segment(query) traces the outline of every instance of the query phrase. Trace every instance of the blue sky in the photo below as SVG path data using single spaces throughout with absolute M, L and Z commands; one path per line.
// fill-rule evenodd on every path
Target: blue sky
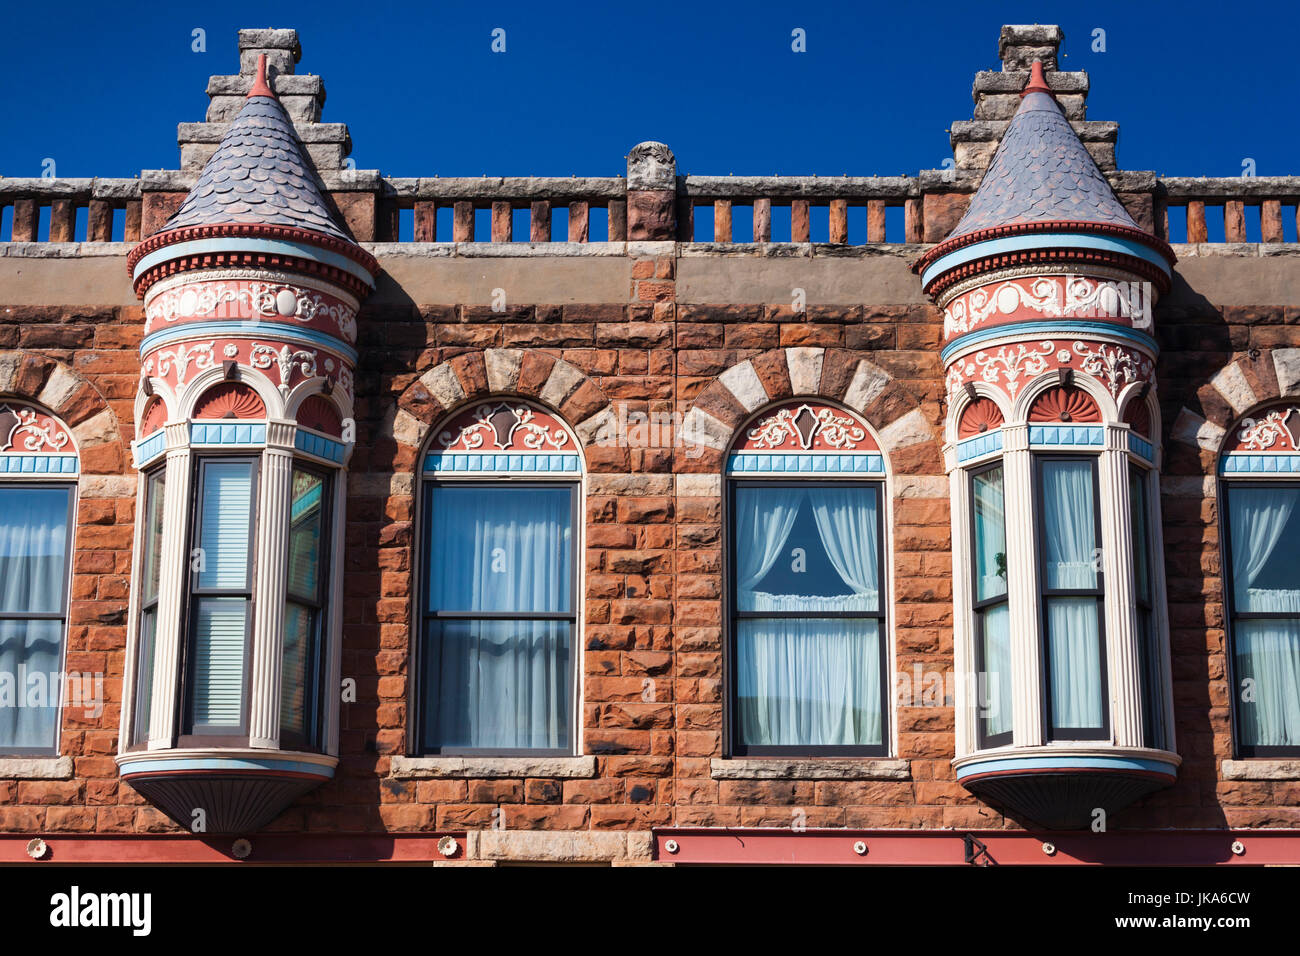
M 60 176 L 133 176 L 142 168 L 176 168 L 175 123 L 203 119 L 207 76 L 237 71 L 236 28 L 271 25 L 298 29 L 305 54 L 297 70 L 324 75 L 328 96 L 323 119 L 350 125 L 357 165 L 393 175 L 615 175 L 623 172 L 626 150 L 640 140 L 660 139 L 675 149 L 681 172 L 707 174 L 897 174 L 938 167 L 951 153 L 945 129 L 952 120 L 971 118 L 970 84 L 977 69 L 998 69 L 997 34 L 1003 22 L 1061 23 L 1066 32 L 1064 68 L 1090 71 L 1089 117 L 1120 122 L 1119 165 L 1171 175 L 1238 175 L 1247 156 L 1261 175 L 1300 173 L 1294 45 L 1300 6 L 1292 3 L 1023 3 L 660 2 L 563 4 L 557 2 L 287 3 L 267 1 L 238 10 L 235 3 L 195 5 L 79 3 L 9 5 L 5 68 L 0 76 L 0 175 L 39 176 L 43 159 L 54 158 Z M 191 30 L 206 30 L 207 53 L 191 52 Z M 791 30 L 806 30 L 807 53 L 791 52 Z M 491 53 L 491 31 L 506 29 L 506 53 Z M 1106 53 L 1091 52 L 1092 30 L 1106 30 Z

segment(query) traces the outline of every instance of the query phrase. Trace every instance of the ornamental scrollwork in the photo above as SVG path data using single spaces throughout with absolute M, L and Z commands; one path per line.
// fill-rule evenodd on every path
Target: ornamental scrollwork
M 273 346 L 254 343 L 250 351 L 250 364 L 256 369 L 269 369 L 273 363 L 278 367 L 280 379 L 279 389 L 282 394 L 288 396 L 290 380 L 296 367 L 304 376 L 310 378 L 316 374 L 316 352 L 291 349 L 289 345 L 284 345 L 277 351 Z
M 159 351 L 158 356 L 158 376 L 166 376 L 174 366 L 176 372 L 176 385 L 184 386 L 189 364 L 193 361 L 195 372 L 211 368 L 216 364 L 214 353 L 215 340 L 207 343 L 199 343 L 188 349 L 184 343 L 178 344 L 173 350 Z
M 344 304 L 330 302 L 314 291 L 283 283 L 250 282 L 246 287 L 240 285 L 228 286 L 222 281 L 167 291 L 148 304 L 146 311 L 146 334 L 157 319 L 171 324 L 181 317 L 200 317 L 212 315 L 224 305 L 235 303 L 246 306 L 257 318 L 293 318 L 302 322 L 310 322 L 319 318 L 333 322 L 345 339 L 354 343 L 357 333 L 355 311 Z
M 1140 378 L 1149 378 L 1151 370 L 1151 361 L 1140 354 L 1122 348 L 1099 345 L 1094 349 L 1084 342 L 1075 342 L 1073 348 L 1080 358 L 1080 369 L 1106 384 L 1113 397 L 1117 397 L 1123 386 Z
M 70 437 L 60 424 L 51 417 L 38 414 L 36 410 L 29 407 L 6 404 L 0 407 L 0 451 L 8 452 L 14 450 L 30 452 L 49 451 L 60 452 L 70 443 Z
M 1289 444 L 1293 450 L 1297 449 L 1296 435 L 1300 433 L 1300 426 L 1293 430 L 1288 421 L 1293 415 L 1300 419 L 1300 410 L 1293 408 L 1272 410 L 1261 419 L 1245 418 L 1241 423 L 1238 440 L 1245 449 L 1260 451 L 1270 449 L 1281 440 L 1284 445 Z
M 1048 366 L 1047 360 L 1056 350 L 1052 341 L 1044 341 L 1036 348 L 1022 344 L 1001 347 L 997 353 L 991 354 L 982 351 L 975 353 L 974 362 L 980 369 L 980 376 L 986 383 L 997 384 L 1000 378 L 1005 382 L 1008 393 L 1014 397 L 1022 383 L 1021 378 L 1030 379 L 1046 370 Z
M 445 430 L 438 435 L 438 443 L 441 449 L 472 451 L 482 449 L 490 442 L 498 449 L 510 449 L 517 444 L 529 450 L 562 449 L 569 443 L 569 435 L 556 424 L 539 421 L 535 411 L 527 405 L 492 404 L 479 405 L 472 413 L 473 422 L 455 430 Z
M 809 450 L 818 439 L 828 447 L 849 451 L 866 438 L 866 431 L 849 417 L 837 414 L 832 408 L 814 409 L 805 404 L 796 409 L 784 408 L 761 420 L 756 427 L 747 431 L 747 436 L 757 449 L 772 449 L 782 447 L 789 439 L 797 442 L 802 449 Z

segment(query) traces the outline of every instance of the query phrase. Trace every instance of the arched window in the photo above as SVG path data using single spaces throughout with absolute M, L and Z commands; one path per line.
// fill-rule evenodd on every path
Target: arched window
M 79 455 L 72 434 L 62 421 L 27 401 L 0 398 L 0 755 L 40 755 L 58 753 L 59 709 L 64 683 L 63 668 Z
M 1295 400 L 1264 408 L 1238 423 L 1228 434 L 1220 464 L 1222 533 L 1225 598 L 1230 624 L 1233 713 L 1237 753 L 1242 757 L 1300 756 L 1300 550 L 1295 543 L 1300 539 L 1300 405 Z
M 575 691 L 582 550 L 579 546 L 582 462 L 577 441 L 566 425 L 551 412 L 519 399 L 505 398 L 479 402 L 452 415 L 433 435 L 422 466 L 417 719 L 415 750 L 427 754 L 573 754 L 576 748 Z
M 888 666 L 885 567 L 885 461 L 866 423 L 839 407 L 812 399 L 771 408 L 743 427 L 726 462 L 729 481 L 728 606 L 730 750 L 737 755 L 883 755 L 889 751 Z

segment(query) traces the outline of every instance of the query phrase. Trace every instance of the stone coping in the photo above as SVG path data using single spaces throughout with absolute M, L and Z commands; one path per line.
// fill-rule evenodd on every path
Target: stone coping
M 390 759 L 390 776 L 406 779 L 451 778 L 500 779 L 507 778 L 590 778 L 596 776 L 596 758 L 592 755 L 551 757 L 436 756 L 412 757 L 398 755 Z
M 37 779 L 57 779 L 64 780 L 73 778 L 73 761 L 70 756 L 52 757 L 14 757 L 0 758 L 0 779 L 32 780 Z
M 1221 778 L 1225 780 L 1300 780 L 1300 759 L 1283 759 L 1254 758 L 1236 760 L 1226 759 L 1222 761 Z
M 711 762 L 711 775 L 713 779 L 868 780 L 911 780 L 910 765 L 908 760 L 888 758 L 815 758 L 797 759 L 775 758 L 739 758 L 725 759 L 713 758 Z

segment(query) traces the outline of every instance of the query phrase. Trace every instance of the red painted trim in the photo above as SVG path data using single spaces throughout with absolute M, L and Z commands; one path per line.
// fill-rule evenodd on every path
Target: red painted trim
M 255 80 L 246 98 L 252 98 L 258 96 L 269 97 L 276 100 L 275 94 L 267 84 L 266 67 L 266 54 L 259 54 Z
M 317 774 L 295 771 L 237 768 L 192 768 L 162 771 L 142 771 L 133 773 L 124 771 L 120 776 L 126 781 L 169 779 L 175 777 L 195 776 L 230 777 L 265 777 L 279 779 L 300 779 L 320 782 L 332 779 L 332 775 L 327 773 Z
M 1045 93 L 1055 99 L 1054 93 L 1046 83 L 1041 60 L 1034 60 L 1031 66 L 1031 73 L 1029 81 L 1019 95 L 1022 99 L 1027 95 L 1034 92 Z
M 973 781 L 997 778 L 1009 778 L 1058 773 L 1070 774 L 1105 775 L 1154 779 L 1170 785 L 1176 781 L 1176 774 L 1145 770 L 1125 769 L 1110 769 L 1085 766 L 1079 767 L 1046 767 L 1042 768 L 1028 767 L 1021 769 L 1000 770 L 963 776 L 959 781 L 964 787 Z
M 199 239 L 240 237 L 265 238 L 307 243 L 346 256 L 364 267 L 375 277 L 380 273 L 379 262 L 368 252 L 352 242 L 297 227 L 258 223 L 231 223 L 196 225 L 156 233 L 140 242 L 129 252 L 127 263 L 128 274 L 133 273 L 135 266 L 145 255 L 171 244 Z
M 1139 242 L 1152 248 L 1166 258 L 1171 267 L 1177 263 L 1176 256 L 1168 243 L 1141 229 L 1117 224 L 1084 222 L 1067 220 L 1047 220 L 1004 224 L 946 239 L 932 248 L 919 258 L 913 266 L 913 271 L 920 275 L 932 262 L 953 251 L 977 243 L 1010 236 L 1040 233 L 1061 232 L 1107 235 Z
M 111 863 L 118 864 L 319 863 L 427 863 L 435 861 L 465 859 L 465 831 L 440 831 L 433 833 L 405 834 L 332 834 L 258 833 L 247 837 L 253 848 L 247 860 L 237 860 L 230 852 L 236 836 L 204 837 L 187 834 L 143 835 L 130 834 L 89 836 L 59 833 L 0 834 L 0 865 L 21 863 L 26 865 Z M 27 843 L 37 835 L 49 846 L 46 857 L 36 862 L 26 854 Z M 444 857 L 436 845 L 445 836 L 453 836 L 459 845 L 453 857 Z
M 678 863 L 732 864 L 966 865 L 964 837 L 969 833 L 985 845 L 989 856 L 1000 865 L 1117 865 L 1300 864 L 1300 830 L 1141 830 L 1094 833 L 1090 831 L 979 831 L 831 830 L 721 829 L 666 829 L 654 831 L 656 859 Z M 1245 844 L 1245 854 L 1235 856 L 1230 848 L 1235 840 Z M 867 853 L 859 856 L 853 848 L 856 841 L 866 842 Z M 1044 841 L 1055 845 L 1056 853 L 1049 857 L 1043 850 Z M 670 853 L 665 846 L 669 840 L 677 841 L 677 853 Z
M 263 252 L 237 252 L 204 253 L 181 257 L 162 263 L 142 274 L 134 285 L 138 299 L 142 300 L 150 286 L 164 277 L 191 270 L 233 267 L 247 267 L 285 270 L 319 276 L 345 289 L 362 300 L 372 290 L 354 275 L 332 266 L 304 258 L 268 254 Z
M 1167 293 L 1172 285 L 1170 277 L 1153 264 L 1140 258 L 1104 251 L 1073 248 L 1037 249 L 993 255 L 961 265 L 943 273 L 922 291 L 933 297 L 941 295 L 946 289 L 960 280 L 998 269 L 1030 264 L 1081 264 L 1087 266 L 1107 266 L 1121 269 L 1153 282 L 1162 294 Z

